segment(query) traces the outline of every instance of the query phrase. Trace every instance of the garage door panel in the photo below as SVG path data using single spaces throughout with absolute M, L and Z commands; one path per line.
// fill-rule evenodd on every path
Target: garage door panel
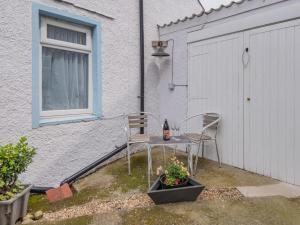
M 245 95 L 251 98 L 251 102 L 245 102 L 245 168 L 251 171 L 273 177 L 288 182 L 294 183 L 294 174 L 293 170 L 294 166 L 294 124 L 292 119 L 295 113 L 294 109 L 295 105 L 294 92 L 294 50 L 295 28 L 289 25 L 285 29 L 282 25 L 263 28 L 247 32 L 245 36 L 246 43 L 249 47 L 250 63 L 245 69 Z
M 295 177 L 294 169 L 295 165 L 295 133 L 294 134 L 295 126 L 294 120 L 295 116 L 295 100 L 296 96 L 295 94 L 295 90 L 298 86 L 295 86 L 295 69 L 294 67 L 295 63 L 294 59 L 295 57 L 295 44 L 294 42 L 296 38 L 300 39 L 300 36 L 296 37 L 295 32 L 295 28 L 288 28 L 284 34 L 285 43 L 286 47 L 285 56 L 285 62 L 286 68 L 285 66 L 283 73 L 287 77 L 283 78 L 285 86 L 283 92 L 284 99 L 285 105 L 284 110 L 285 108 L 285 126 L 286 130 L 285 147 L 288 151 L 284 151 L 286 161 L 285 165 L 286 181 L 290 183 L 294 183 Z
M 217 38 L 193 44 L 189 46 L 189 115 L 196 113 L 194 109 L 197 108 L 197 113 L 204 112 L 219 112 L 222 116 L 218 138 L 221 154 L 222 161 L 242 168 L 243 164 L 242 118 L 243 114 L 242 99 L 240 95 L 242 95 L 242 70 L 241 61 L 243 38 L 243 34 L 236 34 L 225 37 Z M 215 160 L 216 156 L 214 146 L 207 146 L 205 156 Z M 203 102 L 200 105 L 199 101 Z
M 201 52 L 201 54 L 196 55 L 190 58 L 190 71 L 193 75 L 194 74 L 198 73 L 199 75 L 194 77 L 193 82 L 190 83 L 189 94 L 190 98 L 193 99 L 206 98 L 205 87 L 205 81 L 206 77 L 203 75 L 208 73 L 209 67 L 208 69 L 209 55 L 205 52 Z
M 295 124 L 293 132 L 295 133 L 295 137 L 294 142 L 295 140 L 294 156 L 293 160 L 294 166 L 293 166 L 295 177 L 294 175 L 295 183 L 299 185 L 300 185 L 300 96 L 300 65 L 300 26 L 296 26 L 298 27 L 295 27 L 295 56 L 294 60 L 295 76 L 294 78 L 295 80 L 294 84 L 295 108 L 294 120 Z
M 213 111 L 222 113 L 222 119 L 218 138 L 223 162 L 287 182 L 300 185 L 300 97 L 300 40 L 300 20 L 296 20 L 251 30 L 245 32 L 198 42 L 189 45 L 189 113 Z M 213 146 L 208 146 L 206 155 L 210 158 L 215 159 Z M 249 52 L 244 51 L 249 47 Z

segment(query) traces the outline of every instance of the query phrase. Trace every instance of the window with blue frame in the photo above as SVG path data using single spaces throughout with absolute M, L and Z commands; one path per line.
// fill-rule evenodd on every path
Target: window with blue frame
M 40 104 L 41 113 L 40 111 L 41 118 L 48 118 L 67 115 L 90 114 L 93 112 L 92 107 L 93 86 L 92 82 L 92 64 L 91 57 L 92 53 L 91 34 L 91 30 L 87 27 L 77 25 L 44 17 L 41 17 L 41 38 L 40 42 L 41 60 L 41 74 L 40 72 L 41 88 L 40 92 L 41 100 Z
M 82 121 L 99 118 L 100 112 L 100 90 L 98 57 L 99 45 L 100 44 L 98 36 L 99 28 L 99 24 L 88 21 L 84 18 L 79 18 L 76 16 L 68 15 L 62 11 L 60 15 L 57 10 L 38 5 L 33 7 L 34 16 L 37 16 L 38 20 L 33 17 L 39 25 L 37 28 L 33 20 L 33 35 L 39 35 L 33 39 L 33 127 L 49 124 L 57 124 L 61 123 Z

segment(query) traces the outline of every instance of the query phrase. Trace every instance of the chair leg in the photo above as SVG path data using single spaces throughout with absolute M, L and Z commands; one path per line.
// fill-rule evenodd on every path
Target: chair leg
M 204 140 L 202 143 L 202 159 L 204 156 Z
M 131 166 L 130 151 L 130 146 L 128 142 L 127 145 L 127 151 L 128 165 L 128 175 L 131 175 Z
M 153 171 L 152 157 L 151 152 L 151 146 L 146 144 L 146 148 L 148 149 L 148 167 L 150 164 L 150 173 L 152 176 L 154 172 Z M 149 150 L 150 148 L 150 152 Z
M 198 145 L 198 147 L 195 161 L 194 170 L 194 176 L 196 174 L 197 170 L 197 166 L 199 154 L 201 142 L 201 140 Z
M 218 159 L 219 167 L 221 167 L 221 163 L 218 150 L 217 140 L 215 138 L 215 142 L 217 157 Z

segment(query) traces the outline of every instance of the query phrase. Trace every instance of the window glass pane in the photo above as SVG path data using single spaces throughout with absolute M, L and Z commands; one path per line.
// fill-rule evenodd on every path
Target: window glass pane
M 82 109 L 88 109 L 88 54 L 81 53 L 57 49 L 44 47 L 42 49 L 42 111 L 55 110 Z
M 48 24 L 47 27 L 47 36 L 48 38 L 57 40 L 69 42 L 78 44 L 82 45 L 86 45 L 86 33 L 81 32 L 63 28 Z

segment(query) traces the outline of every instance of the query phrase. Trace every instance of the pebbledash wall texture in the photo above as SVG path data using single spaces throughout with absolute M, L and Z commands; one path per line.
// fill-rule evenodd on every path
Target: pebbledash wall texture
M 119 119 L 104 119 L 112 116 L 139 110 L 139 101 L 138 97 L 140 85 L 139 80 L 139 10 L 138 0 L 70 0 L 66 1 L 46 0 L 0 0 L 0 133 L 0 144 L 16 142 L 20 136 L 27 136 L 31 145 L 38 148 L 38 153 L 28 171 L 21 176 L 22 181 L 39 186 L 57 186 L 62 180 L 103 155 L 113 150 L 115 146 L 125 143 L 125 137 L 121 125 L 123 121 Z M 101 106 L 103 119 L 86 122 L 82 122 L 43 126 L 34 129 L 32 127 L 32 4 L 39 4 L 100 22 L 101 26 L 101 49 L 99 63 L 101 67 Z M 161 24 L 201 11 L 195 0 L 144 0 L 145 20 L 145 72 L 146 110 L 154 113 L 159 114 L 159 96 L 158 91 L 160 80 L 159 74 L 161 62 L 151 56 L 152 50 L 151 41 L 158 39 L 158 34 L 156 24 Z M 81 8 L 72 6 L 66 2 L 74 3 Z M 95 10 L 98 14 L 92 13 L 87 10 Z

